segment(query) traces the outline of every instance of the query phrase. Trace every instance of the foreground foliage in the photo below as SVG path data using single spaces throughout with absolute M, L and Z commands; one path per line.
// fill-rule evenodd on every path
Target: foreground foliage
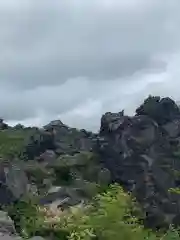
M 37 235 L 46 236 L 50 236 L 55 239 L 74 240 L 90 240 L 94 239 L 103 240 L 122 240 L 126 239 L 131 240 L 142 240 L 147 239 L 151 240 L 162 239 L 164 240 L 179 239 L 179 233 L 171 227 L 166 233 L 155 233 L 144 228 L 139 222 L 137 218 L 132 215 L 135 208 L 134 202 L 132 201 L 131 196 L 125 193 L 119 185 L 112 185 L 106 192 L 98 195 L 94 199 L 87 207 L 78 206 L 74 207 L 71 210 L 63 212 L 59 211 L 54 213 L 47 209 L 40 208 L 35 202 L 25 200 L 13 206 L 9 210 L 9 212 L 19 226 L 18 229 L 23 237 L 28 237 Z

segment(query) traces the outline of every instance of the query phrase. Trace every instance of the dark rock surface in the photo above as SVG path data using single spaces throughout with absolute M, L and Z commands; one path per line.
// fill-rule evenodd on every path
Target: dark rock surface
M 122 184 L 126 190 L 132 191 L 142 206 L 146 215 L 146 220 L 150 226 L 157 226 L 172 223 L 176 219 L 180 212 L 180 196 L 171 193 L 169 189 L 179 187 L 179 177 L 174 174 L 180 171 L 180 155 L 174 153 L 180 149 L 179 139 L 180 141 L 180 116 L 178 106 L 171 100 L 167 98 L 163 99 L 150 98 L 148 103 L 148 99 L 137 111 L 137 115 L 133 117 L 124 116 L 120 113 L 106 113 L 101 120 L 101 127 L 97 143 L 97 149 L 105 166 L 110 170 L 113 182 L 118 182 Z M 151 107 L 146 108 L 150 103 Z
M 14 224 L 13 220 L 9 217 L 7 212 L 1 211 L 0 212 L 0 236 L 7 235 L 7 234 L 13 236 L 13 235 L 16 236 L 17 236 L 17 235 Z
M 28 180 L 26 175 L 24 171 L 21 166 L 21 165 L 13 163 L 13 164 L 8 162 L 7 162 L 0 163 L 0 206 L 11 204 L 15 201 L 19 199 L 27 193 L 28 188 Z
M 136 115 L 131 117 L 124 115 L 124 111 L 117 113 L 107 113 L 102 116 L 100 131 L 96 134 L 83 130 L 68 127 L 59 120 L 52 121 L 41 129 L 33 128 L 30 135 L 25 141 L 22 155 L 26 161 L 16 164 L 10 162 L 6 163 L 0 163 L 0 205 L 12 203 L 20 198 L 30 189 L 36 195 L 42 195 L 39 203 L 53 207 L 65 207 L 77 204 L 96 193 L 97 184 L 108 185 L 109 183 L 116 182 L 120 183 L 127 191 L 131 191 L 142 207 L 146 216 L 145 223 L 152 227 L 163 226 L 173 223 L 180 224 L 180 195 L 168 191 L 172 188 L 180 187 L 180 112 L 179 108 L 173 100 L 169 98 L 151 97 L 150 95 L 136 111 Z M 59 186 L 55 191 L 51 191 L 54 186 Z M 27 128 L 21 127 L 23 131 L 29 131 Z
M 48 181 L 48 189 L 54 185 L 63 186 L 62 177 L 69 184 L 72 191 L 77 188 L 82 190 L 85 182 L 90 185 L 91 182 L 98 183 L 106 182 L 106 184 L 113 182 L 117 182 L 123 185 L 126 190 L 131 191 L 140 203 L 146 215 L 146 219 L 149 225 L 156 226 L 168 224 L 174 222 L 178 222 L 180 211 L 180 197 L 176 194 L 170 193 L 168 189 L 180 187 L 180 178 L 178 173 L 180 170 L 180 109 L 172 99 L 149 96 L 139 108 L 137 108 L 135 116 L 131 117 L 124 115 L 124 111 L 117 113 L 107 113 L 102 116 L 99 134 L 95 134 L 82 130 L 78 130 L 67 126 L 59 120 L 52 121 L 42 129 L 36 129 L 26 142 L 24 154 L 26 155 L 28 160 L 35 160 L 39 165 L 34 168 L 41 170 L 38 175 L 42 175 L 43 183 Z M 70 199 L 76 203 L 77 197 L 62 196 L 63 188 L 59 192 L 53 193 L 47 193 L 42 200 L 43 201 L 50 199 L 51 204 L 58 201 L 64 201 L 64 199 Z M 89 153 L 92 152 L 98 155 L 98 162 L 90 164 L 83 152 Z M 78 181 L 81 187 L 76 187 Z
M 94 141 L 92 140 L 96 139 L 96 134 L 94 134 L 85 130 L 78 130 L 74 128 L 71 128 L 63 124 L 60 120 L 56 120 L 51 122 L 42 129 L 37 129 L 27 140 L 25 146 L 24 154 L 27 159 L 33 159 L 37 157 L 43 160 L 43 158 L 48 158 L 48 154 L 52 159 L 52 156 L 67 154 L 72 155 L 81 151 L 92 151 Z
M 146 115 L 153 119 L 160 125 L 166 124 L 168 122 L 172 121 L 180 116 L 180 112 L 179 108 L 176 104 L 175 101 L 170 98 L 166 97 L 167 98 L 162 98 L 155 96 L 149 96 L 139 108 L 137 108 L 136 113 L 136 115 Z
M 8 124 L 4 123 L 4 121 L 1 117 L 0 119 L 0 130 L 3 130 L 8 128 Z

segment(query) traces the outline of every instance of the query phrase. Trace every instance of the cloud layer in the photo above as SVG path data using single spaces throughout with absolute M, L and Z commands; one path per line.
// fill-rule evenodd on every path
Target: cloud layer
M 124 1 L 114 0 L 56 0 L 52 1 L 44 0 L 7 0 L 0 2 L 0 88 L 0 115 L 11 123 L 21 122 L 27 124 L 42 125 L 55 118 L 59 118 L 72 126 L 96 130 L 99 126 L 101 114 L 107 111 L 117 111 L 122 109 L 131 114 L 139 103 L 149 94 L 167 95 L 179 100 L 180 74 L 179 66 L 180 60 L 180 32 L 179 28 L 180 20 L 179 12 L 180 4 L 179 0 L 146 0 L 128 0 Z

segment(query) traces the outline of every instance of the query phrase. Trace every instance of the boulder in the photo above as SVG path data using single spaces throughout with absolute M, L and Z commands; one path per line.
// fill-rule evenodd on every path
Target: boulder
M 175 141 L 178 134 L 179 123 L 173 119 L 173 121 L 160 126 L 155 120 L 157 118 L 152 118 L 148 116 L 149 112 L 144 113 L 145 110 L 142 110 L 144 115 L 138 115 L 142 112 L 139 109 L 137 116 L 132 117 L 124 116 L 118 113 L 108 113 L 104 114 L 101 120 L 101 125 L 100 132 L 98 137 L 96 150 L 99 154 L 103 165 L 111 172 L 111 182 L 117 182 L 123 185 L 127 191 L 132 191 L 134 195 L 140 203 L 146 214 L 147 215 L 146 222 L 150 227 L 169 224 L 175 220 L 179 214 L 180 199 L 179 195 L 170 193 L 169 189 L 177 187 L 179 182 L 178 177 L 174 175 L 174 171 L 179 172 L 180 168 L 179 159 L 174 157 L 174 151 L 179 145 L 172 145 L 172 137 Z M 167 99 L 156 103 L 164 109 L 164 105 L 172 107 L 173 114 L 172 115 L 169 107 L 168 109 L 168 121 L 177 116 L 179 110 L 175 107 L 173 102 Z M 164 136 L 164 130 L 166 130 L 166 134 Z
M 8 127 L 8 124 L 4 123 L 4 121 L 1 117 L 0 122 L 0 130 L 3 130 L 8 129 L 9 125 Z
M 160 125 L 165 124 L 172 121 L 177 118 L 179 119 L 180 117 L 180 110 L 175 101 L 170 98 L 166 97 L 167 98 L 161 98 L 157 96 L 149 96 L 140 107 L 136 109 L 136 114 L 141 116 L 142 115 L 146 115 L 153 119 L 154 120 Z
M 57 208 L 63 208 L 63 209 L 71 206 L 76 205 L 81 202 L 81 200 L 79 196 L 76 188 L 68 187 L 66 187 L 54 186 L 50 188 L 48 192 L 45 196 L 41 197 L 40 201 L 40 205 L 48 206 L 50 209 L 54 211 Z
M 0 236 L 7 235 L 7 234 L 13 236 L 11 235 L 16 235 L 17 237 L 17 235 L 14 224 L 13 220 L 9 217 L 7 212 L 1 211 L 0 212 Z
M 168 135 L 168 136 L 172 138 L 176 138 L 176 137 L 180 136 L 180 119 L 176 120 L 175 120 L 164 125 L 162 127 Z
M 30 160 L 37 159 L 41 161 L 50 161 L 56 157 L 56 155 L 62 155 L 64 154 L 73 155 L 81 151 L 92 151 L 95 138 L 96 140 L 96 134 L 94 134 L 85 130 L 80 130 L 73 128 L 68 127 L 59 120 L 56 120 L 51 122 L 42 129 L 38 129 L 34 131 L 31 135 L 27 137 L 26 142 L 24 145 L 24 150 L 23 154 L 26 159 Z
M 26 175 L 23 169 L 20 164 L 14 164 L 6 162 L 7 163 L 3 162 L 5 163 L 0 163 L 0 186 L 1 184 L 0 193 L 0 205 L 6 205 L 11 204 L 15 201 L 19 199 L 28 192 L 28 180 Z
M 52 132 L 43 130 L 41 129 L 37 129 L 29 136 L 27 138 L 24 144 L 24 150 L 23 155 L 29 160 L 34 160 L 36 156 L 37 157 L 38 157 L 47 150 L 54 150 L 55 148 L 54 135 Z
M 48 149 L 40 155 L 37 159 L 40 163 L 41 162 L 49 163 L 53 162 L 56 158 L 57 157 L 55 152 L 52 150 L 48 150 Z

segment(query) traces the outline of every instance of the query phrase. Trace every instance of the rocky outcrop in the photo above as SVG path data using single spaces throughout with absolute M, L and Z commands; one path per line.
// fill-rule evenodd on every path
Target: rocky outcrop
M 24 148 L 23 156 L 24 155 L 26 159 L 30 160 L 34 160 L 36 158 L 42 161 L 45 159 L 47 160 L 57 156 L 65 154 L 73 155 L 79 152 L 84 151 L 92 151 L 93 145 L 96 138 L 96 134 L 94 134 L 85 130 L 78 130 L 74 128 L 71 128 L 63 124 L 60 120 L 56 120 L 51 122 L 42 129 L 38 129 L 32 132 L 31 136 L 28 136 Z
M 4 123 L 4 121 L 1 117 L 0 120 L 0 130 L 4 130 L 8 128 L 9 127 L 8 124 Z
M 166 97 L 167 98 L 162 98 L 155 96 L 149 96 L 139 108 L 137 108 L 136 113 L 136 115 L 146 115 L 153 119 L 160 125 L 166 124 L 166 123 L 174 120 L 180 116 L 180 110 L 178 106 L 176 105 L 175 101 L 170 98 Z
M 17 127 L 27 132 L 27 138 L 25 141 L 23 151 L 21 154 L 26 161 L 22 163 L 15 164 L 11 162 L 5 163 L 0 163 L 0 205 L 6 205 L 14 202 L 21 198 L 27 191 L 40 196 L 40 204 L 47 205 L 52 209 L 64 208 L 81 203 L 92 197 L 97 191 L 97 184 L 106 185 L 113 182 L 118 182 L 128 191 L 132 192 L 142 207 L 145 217 L 145 223 L 152 227 L 165 226 L 174 223 L 180 224 L 180 195 L 169 190 L 180 186 L 180 112 L 179 108 L 173 100 L 169 98 L 154 97 L 150 96 L 144 102 L 136 111 L 135 116 L 131 117 L 124 115 L 124 111 L 117 113 L 107 113 L 102 116 L 99 134 L 94 134 L 85 130 L 78 130 L 67 126 L 59 120 L 53 121 L 41 129 L 35 128 L 30 129 L 22 127 Z
M 174 174 L 180 171 L 180 155 L 176 154 L 180 148 L 179 139 L 180 141 L 180 116 L 178 107 L 171 99 L 162 99 L 150 98 L 150 102 L 146 99 L 144 104 L 136 111 L 137 115 L 133 117 L 124 116 L 122 113 L 106 113 L 101 120 L 101 127 L 97 143 L 97 150 L 101 156 L 101 160 L 105 166 L 110 170 L 113 182 L 118 182 L 123 185 L 126 190 L 131 191 L 141 204 L 146 215 L 146 222 L 151 226 L 160 226 L 175 222 L 179 219 L 180 209 L 180 196 L 169 191 L 169 189 L 178 187 L 180 183 L 178 174 Z
M 3 236 L 8 234 L 9 235 L 13 236 L 17 236 L 17 235 L 14 224 L 13 220 L 9 217 L 7 212 L 1 211 L 0 212 L 0 236 Z
M 56 159 L 51 162 L 46 162 L 43 168 L 42 163 L 37 164 L 35 169 L 28 167 L 28 171 L 32 176 L 35 170 L 37 170 L 36 175 L 42 176 L 42 183 L 45 179 L 52 179 L 48 190 L 40 199 L 40 203 L 54 209 L 55 208 L 61 208 L 65 209 L 71 206 L 76 205 L 82 202 L 86 201 L 94 196 L 98 192 L 98 188 L 97 184 L 101 184 L 103 186 L 107 186 L 110 182 L 111 179 L 109 170 L 100 165 L 96 155 L 90 152 L 83 152 L 73 155 L 75 156 L 68 155 L 64 155 L 60 156 Z M 50 173 L 49 178 L 47 178 L 48 172 Z
M 28 190 L 28 180 L 26 175 L 20 164 L 18 164 L 7 162 L 4 162 L 0 163 L 0 186 L 1 184 L 0 191 L 0 206 L 12 204 L 26 194 Z

